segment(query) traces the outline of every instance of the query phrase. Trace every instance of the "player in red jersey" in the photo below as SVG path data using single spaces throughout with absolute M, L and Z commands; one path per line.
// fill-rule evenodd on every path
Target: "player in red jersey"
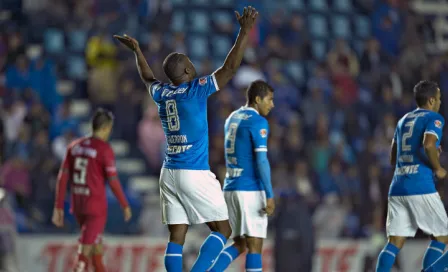
M 123 209 L 125 221 L 129 221 L 132 215 L 131 211 L 119 181 L 115 165 L 114 153 L 111 147 L 107 142 L 112 130 L 114 117 L 112 113 L 102 109 L 97 109 L 91 121 L 93 135 L 73 141 L 68 147 L 66 155 L 59 172 L 57 184 L 55 206 L 52 221 L 58 227 L 63 227 L 64 215 L 63 207 L 67 185 L 70 181 L 72 201 L 72 210 L 81 228 L 81 235 L 79 240 L 80 248 L 77 262 L 74 271 L 79 272 L 88 271 L 89 260 L 91 259 L 95 272 L 101 272 L 106 271 L 102 262 L 103 252 L 101 238 L 107 219 L 106 183 L 108 183 Z

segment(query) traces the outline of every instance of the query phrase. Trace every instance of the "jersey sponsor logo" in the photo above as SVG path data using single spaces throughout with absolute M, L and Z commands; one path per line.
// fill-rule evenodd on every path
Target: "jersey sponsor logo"
M 399 175 L 398 176 L 402 175 L 406 175 L 417 174 L 419 169 L 420 164 L 419 166 L 417 163 L 416 165 L 411 165 L 399 167 L 395 170 L 395 175 Z
M 81 195 L 88 196 L 90 195 L 90 191 L 89 188 L 76 186 L 76 187 L 73 188 L 73 194 L 77 195 Z
M 193 146 L 191 145 L 186 145 L 182 146 L 176 145 L 169 145 L 167 149 L 167 153 L 170 154 L 177 154 L 182 153 L 188 150 Z
M 229 168 L 227 169 L 226 178 L 236 178 L 241 176 L 244 169 L 240 168 Z
M 87 156 L 92 158 L 96 158 L 97 154 L 97 152 L 96 150 L 92 148 L 82 147 L 78 145 L 76 145 L 72 148 L 71 152 L 72 156 L 82 155 Z
M 442 122 L 439 120 L 435 120 L 434 124 L 435 124 L 436 127 L 441 129 L 442 127 Z
M 261 137 L 263 138 L 267 137 L 267 130 L 265 129 L 261 129 L 260 132 Z
M 202 87 L 203 86 L 207 83 L 207 78 L 205 77 L 199 79 L 199 83 Z
M 178 88 L 180 89 L 172 90 L 168 89 L 164 89 L 162 93 L 162 97 L 170 97 L 177 94 L 182 94 L 186 92 L 187 88 Z
M 166 136 L 168 144 L 179 144 L 186 143 L 188 142 L 187 135 L 169 135 L 171 136 Z

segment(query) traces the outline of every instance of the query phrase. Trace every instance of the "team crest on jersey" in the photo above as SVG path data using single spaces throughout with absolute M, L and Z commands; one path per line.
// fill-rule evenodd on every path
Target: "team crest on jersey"
M 260 132 L 261 137 L 264 138 L 267 136 L 267 130 L 265 129 L 261 129 Z
M 206 84 L 207 83 L 207 79 L 205 76 L 204 78 L 200 78 L 199 80 L 199 84 L 202 86 Z
M 437 128 L 442 128 L 442 122 L 438 120 L 437 119 L 434 123 Z

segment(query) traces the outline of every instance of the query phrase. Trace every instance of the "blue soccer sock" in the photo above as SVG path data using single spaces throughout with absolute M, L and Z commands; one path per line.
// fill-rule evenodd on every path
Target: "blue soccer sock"
M 175 243 L 169 242 L 167 246 L 164 260 L 165 264 L 165 267 L 168 272 L 182 272 L 183 265 L 182 260 L 182 254 L 183 246 Z
M 192 268 L 191 267 L 191 272 L 203 272 L 208 270 L 213 264 L 213 263 L 219 255 L 226 244 L 227 240 L 225 236 L 218 232 L 212 232 L 207 238 L 202 245 L 199 252 L 199 255 Z
M 239 250 L 233 245 L 231 245 L 222 251 L 214 265 L 210 271 L 211 272 L 220 272 L 225 271 L 228 267 L 240 254 Z
M 424 256 L 423 263 L 423 269 L 427 269 L 429 267 L 435 262 L 442 256 L 445 249 L 445 244 L 434 240 L 432 240 L 428 247 Z
M 246 271 L 255 272 L 262 271 L 262 258 L 261 254 L 248 253 L 246 256 L 246 266 L 245 264 Z
M 445 268 L 448 268 L 448 252 L 447 252 L 444 254 L 438 259 L 430 266 L 426 269 L 423 271 L 428 272 L 436 272 L 445 271 Z
M 390 243 L 388 243 L 379 254 L 376 268 L 376 272 L 390 272 L 391 269 L 395 261 L 396 256 L 399 252 L 401 250 L 394 245 Z

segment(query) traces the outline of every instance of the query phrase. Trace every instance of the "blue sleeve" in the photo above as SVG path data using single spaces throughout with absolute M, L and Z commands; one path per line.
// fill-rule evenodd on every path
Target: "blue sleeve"
M 267 145 L 269 130 L 268 123 L 266 119 L 262 119 L 252 126 L 250 131 L 251 133 L 251 138 L 256 156 L 257 167 L 258 173 L 262 183 L 268 199 L 273 197 L 273 193 L 271 181 L 270 165 L 267 156 Z
M 196 79 L 192 81 L 190 90 L 189 94 L 190 98 L 206 98 L 212 94 L 219 90 L 216 79 L 214 74 L 211 75 L 199 78 Z
M 437 114 L 430 116 L 430 117 L 426 125 L 425 132 L 423 133 L 428 134 L 426 133 L 432 134 L 436 136 L 438 140 L 441 140 L 444 123 L 444 118 L 438 114 Z
M 262 120 L 256 124 L 252 125 L 251 129 L 250 129 L 253 146 L 255 152 L 267 152 L 267 146 L 269 130 L 268 123 L 266 119 Z
M 151 83 L 148 89 L 149 92 L 152 98 L 153 97 L 154 99 L 154 94 L 161 89 L 162 89 L 163 85 L 164 84 L 159 81 L 153 81 L 155 82 Z
M 267 152 L 255 152 L 256 156 L 257 168 L 259 176 L 266 194 L 266 198 L 269 199 L 274 197 L 271 180 L 270 166 L 269 161 L 267 157 Z

